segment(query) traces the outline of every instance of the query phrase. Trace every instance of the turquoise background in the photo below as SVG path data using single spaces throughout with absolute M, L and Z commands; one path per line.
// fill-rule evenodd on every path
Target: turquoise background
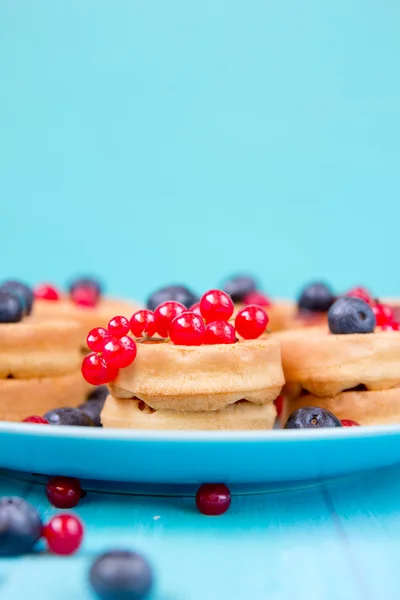
M 302 0 L 200 0 L 115 0 L 0 0 L 0 171 L 2 276 L 21 276 L 31 281 L 52 280 L 60 284 L 79 270 L 103 274 L 111 292 L 143 298 L 155 285 L 181 279 L 200 290 L 217 284 L 228 272 L 246 269 L 259 274 L 266 289 L 274 294 L 293 295 L 308 278 L 325 276 L 340 290 L 358 282 L 371 283 L 376 294 L 400 294 L 398 278 L 400 91 L 400 3 L 396 0 Z

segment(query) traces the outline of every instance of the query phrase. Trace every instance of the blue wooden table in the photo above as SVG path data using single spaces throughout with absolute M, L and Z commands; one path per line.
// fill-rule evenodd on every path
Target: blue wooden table
M 75 511 L 85 523 L 86 531 L 83 546 L 75 556 L 64 558 L 41 554 L 0 561 L 0 600 L 20 600 L 24 598 L 47 600 L 88 600 L 92 597 L 87 582 L 88 569 L 94 557 L 105 550 L 120 547 L 138 550 L 148 557 L 157 575 L 156 600 L 347 600 L 398 600 L 400 594 L 400 466 L 317 485 L 309 484 L 260 494 L 234 497 L 229 512 L 220 517 L 205 517 L 197 512 L 192 497 L 166 497 L 90 491 Z M 45 520 L 58 511 L 49 505 L 44 492 L 44 479 L 21 474 L 2 472 L 0 476 L 0 495 L 13 494 L 23 496 L 37 507 Z

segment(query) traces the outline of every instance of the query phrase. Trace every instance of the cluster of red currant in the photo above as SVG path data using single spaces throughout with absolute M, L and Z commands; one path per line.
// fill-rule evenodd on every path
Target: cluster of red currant
M 102 385 L 111 382 L 117 377 L 119 369 L 126 367 L 133 363 L 136 357 L 137 349 L 135 341 L 128 335 L 130 328 L 130 323 L 128 319 L 123 316 L 115 316 L 108 324 L 107 329 L 100 327 L 91 330 L 87 337 L 87 345 L 92 352 L 85 357 L 82 364 L 82 372 L 83 376 L 87 382 L 93 385 Z
M 70 298 L 73 303 L 85 307 L 95 307 L 98 303 L 100 299 L 100 294 L 98 288 L 87 283 L 84 285 L 76 285 L 70 292 Z M 57 301 L 61 299 L 61 294 L 55 286 L 50 284 L 39 284 L 34 291 L 34 298 L 49 301 Z
M 377 300 L 373 298 L 372 294 L 366 289 L 362 287 L 356 287 L 349 291 L 346 295 L 347 296 L 359 298 L 363 300 L 371 306 L 376 318 L 376 325 L 385 331 L 400 331 L 400 323 L 395 320 L 394 312 L 392 307 L 386 304 L 381 303 Z
M 168 301 L 159 305 L 153 312 L 145 309 L 137 311 L 129 320 L 121 316 L 112 318 L 106 329 L 100 327 L 90 331 L 86 342 L 92 352 L 82 362 L 82 375 L 91 385 L 101 385 L 114 380 L 118 373 L 118 369 L 129 366 L 135 360 L 137 349 L 135 341 L 128 334 L 130 330 L 138 342 L 149 340 L 157 333 L 163 340 L 169 339 L 174 345 L 198 346 L 204 344 L 231 344 L 236 342 L 236 334 L 245 339 L 256 339 L 265 332 L 269 319 L 265 311 L 258 305 L 248 305 L 237 314 L 233 325 L 230 321 L 234 311 L 234 304 L 227 294 L 219 290 L 211 290 L 204 294 L 199 302 L 187 310 L 185 306 L 175 301 Z

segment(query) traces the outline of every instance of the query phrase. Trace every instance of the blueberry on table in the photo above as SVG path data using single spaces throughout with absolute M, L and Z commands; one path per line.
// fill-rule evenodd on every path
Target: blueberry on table
M 285 429 L 321 428 L 338 427 L 343 427 L 339 419 L 329 411 L 318 407 L 304 407 L 296 410 L 290 415 L 285 425 Z
M 89 576 L 90 582 L 95 592 L 100 600 L 142 600 L 148 597 L 153 584 L 153 577 L 151 568 L 145 559 L 135 552 L 118 550 L 107 552 L 96 559 L 91 568 Z
M 80 426 L 93 427 L 94 423 L 92 419 L 84 412 L 78 408 L 73 408 L 67 407 L 65 408 L 59 408 L 51 410 L 45 413 L 44 417 L 48 421 L 50 425 L 61 425 Z
M 31 314 L 34 297 L 33 291 L 30 287 L 23 283 L 19 281 L 11 280 L 3 282 L 0 286 L 0 291 L 8 292 L 19 297 L 23 306 L 24 314 L 28 315 Z
M 331 333 L 336 334 L 365 334 L 372 333 L 376 326 L 376 317 L 371 307 L 365 301 L 358 298 L 345 296 L 338 299 L 331 307 L 328 312 L 328 323 Z
M 324 283 L 320 282 L 314 282 L 303 289 L 298 300 L 298 307 L 300 311 L 319 312 L 327 312 L 335 300 L 333 293 L 330 287 Z
M 186 287 L 181 285 L 171 285 L 159 289 L 152 293 L 148 299 L 146 305 L 149 310 L 153 311 L 161 304 L 168 301 L 173 301 L 181 303 L 188 309 L 200 299 L 190 290 Z
M 18 497 L 4 497 L 0 499 L 0 557 L 13 556 L 18 556 L 30 552 L 41 536 L 42 524 L 39 514 L 34 507 L 23 499 Z
M 231 296 L 232 301 L 237 303 L 241 302 L 245 300 L 246 296 L 253 292 L 257 290 L 257 284 L 254 278 L 250 276 L 244 275 L 238 275 L 225 282 L 223 286 L 223 291 Z
M 13 293 L 7 292 L 0 289 L 0 323 L 14 323 L 19 322 L 22 320 L 24 313 L 24 306 L 19 296 L 18 296 Z
M 90 277 L 79 277 L 72 280 L 69 286 L 69 293 L 72 294 L 76 289 L 81 288 L 89 288 L 95 290 L 95 291 L 99 297 L 103 291 L 103 286 L 97 279 Z
M 80 405 L 78 408 L 90 417 L 94 423 L 95 427 L 101 427 L 101 421 L 100 417 L 106 398 L 108 394 L 108 390 L 106 386 L 99 386 L 94 390 L 86 401 L 86 402 Z

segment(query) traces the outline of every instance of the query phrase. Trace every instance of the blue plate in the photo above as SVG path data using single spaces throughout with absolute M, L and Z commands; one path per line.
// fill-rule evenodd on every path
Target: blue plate
M 0 467 L 38 474 L 58 474 L 92 480 L 130 482 L 146 484 L 194 485 L 203 482 L 222 482 L 244 486 L 278 482 L 287 482 L 334 477 L 374 468 L 400 463 L 400 426 L 360 427 L 296 431 L 236 432 L 148 431 L 35 425 L 3 422 L 0 426 Z

